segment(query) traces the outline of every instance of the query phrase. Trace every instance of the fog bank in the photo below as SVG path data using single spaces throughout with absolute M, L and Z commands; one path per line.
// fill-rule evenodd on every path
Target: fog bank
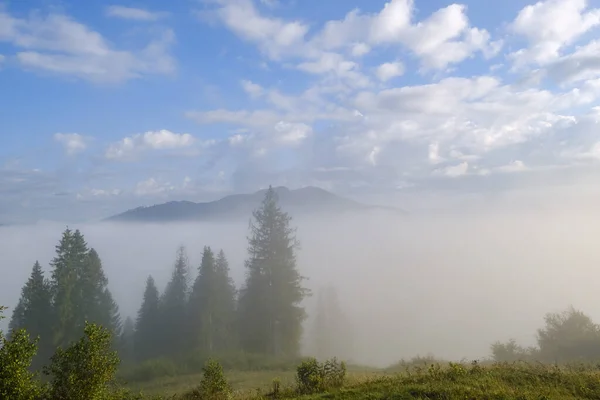
M 336 286 L 342 306 L 353 322 L 355 343 L 354 358 L 356 362 L 384 365 L 419 354 L 431 354 L 450 359 L 487 357 L 491 342 L 513 337 L 525 345 L 533 343 L 535 330 L 543 324 L 545 312 L 561 310 L 571 304 L 600 322 L 599 294 L 597 284 L 600 277 L 600 247 L 595 245 L 600 233 L 600 210 L 564 207 L 560 209 L 483 211 L 473 213 L 424 215 L 405 217 L 376 214 L 339 218 L 294 220 L 302 246 L 297 255 L 301 274 L 310 278 L 306 283 L 313 290 L 330 283 Z M 243 282 L 248 224 L 200 224 L 126 225 L 105 224 L 71 225 L 71 229 L 80 228 L 90 246 L 99 252 L 114 296 L 120 307 L 123 317 L 135 315 L 140 304 L 147 274 L 153 274 L 161 291 L 169 278 L 177 247 L 185 244 L 195 274 L 204 244 L 226 251 L 237 287 Z M 47 272 L 65 224 L 0 227 L 0 304 L 14 308 L 34 262 L 38 259 Z M 314 298 L 306 303 L 312 309 Z

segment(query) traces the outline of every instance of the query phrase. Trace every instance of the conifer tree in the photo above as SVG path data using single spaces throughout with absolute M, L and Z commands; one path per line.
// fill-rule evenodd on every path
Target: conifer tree
M 198 275 L 193 284 L 188 307 L 191 327 L 191 344 L 193 347 L 209 353 L 213 350 L 214 335 L 213 326 L 213 310 L 212 305 L 214 299 L 215 263 L 214 254 L 210 247 L 205 246 L 204 248 L 200 267 L 198 269 Z
M 229 349 L 237 344 L 237 336 L 235 330 L 236 304 L 237 289 L 233 280 L 230 275 L 229 263 L 222 248 L 217 255 L 215 267 L 217 280 L 216 285 L 218 288 L 219 301 L 217 303 L 218 306 L 217 313 L 219 317 L 219 322 L 216 329 L 217 335 L 217 349 L 222 350 Z
M 165 349 L 166 355 L 171 356 L 178 356 L 185 348 L 185 341 L 181 340 L 185 336 L 187 329 L 187 313 L 189 268 L 187 255 L 184 247 L 179 247 L 171 278 L 164 291 L 160 304 L 161 328 L 163 341 L 161 348 Z
M 35 368 L 39 367 L 48 361 L 53 351 L 52 334 L 52 310 L 50 284 L 45 278 L 40 264 L 36 261 L 32 269 L 30 277 L 22 289 L 20 300 L 14 310 L 10 324 L 10 331 L 11 333 L 24 328 L 32 338 L 39 338 L 37 355 L 34 359 L 33 366 Z
M 302 328 L 302 323 L 307 316 L 300 304 L 309 293 L 302 285 L 303 278 L 297 270 L 295 251 L 298 246 L 294 229 L 290 227 L 291 217 L 279 208 L 277 193 L 269 186 L 260 208 L 254 211 L 253 216 L 255 221 L 250 224 L 246 282 L 241 292 L 239 302 L 239 323 L 241 343 L 244 349 L 249 352 L 294 356 L 298 354 Z
M 87 257 L 82 270 L 80 271 L 78 284 L 80 303 L 79 309 L 81 313 L 78 319 L 80 321 L 98 324 L 109 330 L 112 336 L 116 337 L 120 334 L 121 326 L 121 322 L 117 304 L 114 301 L 111 293 L 108 288 L 108 279 L 104 273 L 101 260 L 97 252 L 93 248 L 88 251 Z
M 24 306 L 23 301 L 24 300 L 20 299 L 14 309 L 9 323 L 8 330 L 8 336 L 10 337 L 12 333 L 18 331 L 23 326 L 24 322 Z
M 217 351 L 222 351 L 230 347 L 232 343 L 232 333 L 235 309 L 235 288 L 229 276 L 229 267 L 224 252 L 220 252 L 216 260 L 211 247 L 204 247 L 201 265 L 190 296 L 189 307 L 192 341 L 192 345 L 208 354 Z
M 159 292 L 151 275 L 150 275 L 147 279 L 146 286 L 143 297 L 143 301 L 138 313 L 135 327 L 134 344 L 134 352 L 136 360 L 141 361 L 155 357 L 159 354 L 158 351 L 160 344 L 160 334 L 159 296 Z
M 108 280 L 104 273 L 101 260 L 97 252 L 93 249 L 89 249 L 84 237 L 79 230 L 73 231 L 67 228 L 64 232 L 60 242 L 56 247 L 56 255 L 51 264 L 53 268 L 52 273 L 51 290 L 53 298 L 54 322 L 54 344 L 58 347 L 65 347 L 81 337 L 86 322 L 100 324 L 114 334 L 120 334 L 120 319 L 117 306 L 108 288 Z
M 56 248 L 56 255 L 51 264 L 53 268 L 51 286 L 52 290 L 55 322 L 54 329 L 54 342 L 57 347 L 64 347 L 78 338 L 83 330 L 84 322 L 80 317 L 82 313 L 80 308 L 81 292 L 78 287 L 79 274 L 87 260 L 88 254 L 88 248 L 84 238 L 78 230 L 74 232 L 67 228 Z

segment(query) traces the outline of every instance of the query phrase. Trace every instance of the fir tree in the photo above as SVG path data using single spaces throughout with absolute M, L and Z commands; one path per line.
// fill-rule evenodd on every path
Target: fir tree
M 234 330 L 235 326 L 236 304 L 237 289 L 233 280 L 230 275 L 229 263 L 223 250 L 220 250 L 217 256 L 215 267 L 216 267 L 216 272 L 218 292 L 217 313 L 219 317 L 218 323 L 216 331 L 217 335 L 217 349 L 222 350 L 229 349 L 235 345 L 237 341 L 237 336 Z
M 177 256 L 173 270 L 171 279 L 167 285 L 163 294 L 160 304 L 161 327 L 163 343 L 161 347 L 165 349 L 166 355 L 173 356 L 179 355 L 185 348 L 185 342 L 180 339 L 185 337 L 187 322 L 188 283 L 189 269 L 187 256 L 184 247 L 180 247 L 177 252 Z
M 21 298 L 18 302 L 17 306 L 13 310 L 13 312 L 9 323 L 8 330 L 8 337 L 14 332 L 18 331 L 24 324 L 24 308 L 23 299 Z
M 207 353 L 222 351 L 232 346 L 232 333 L 235 309 L 235 288 L 229 276 L 229 266 L 222 250 L 216 260 L 210 247 L 204 247 L 202 260 L 197 278 L 194 283 L 189 304 L 192 341 L 192 346 L 196 347 Z
M 117 304 L 114 301 L 111 293 L 108 288 L 108 280 L 104 273 L 101 260 L 97 252 L 93 248 L 88 251 L 86 261 L 80 273 L 78 283 L 80 303 L 80 314 L 78 321 L 98 324 L 109 330 L 114 338 L 120 334 L 121 326 L 121 322 Z
M 308 292 L 302 285 L 302 278 L 296 267 L 295 251 L 298 246 L 294 229 L 289 226 L 291 217 L 280 209 L 276 192 L 270 186 L 260 208 L 254 211 L 253 215 L 255 222 L 250 224 L 250 232 L 248 252 L 246 281 L 239 300 L 240 331 L 241 343 L 246 351 L 294 356 L 298 354 L 302 328 L 302 323 L 307 316 L 300 304 Z
M 120 334 L 120 319 L 117 306 L 108 288 L 108 280 L 104 273 L 101 260 L 97 252 L 93 249 L 89 249 L 84 237 L 79 230 L 73 231 L 66 229 L 60 242 L 56 247 L 56 256 L 51 264 L 53 268 L 51 286 L 53 298 L 54 314 L 54 342 L 57 347 L 65 347 L 81 337 L 86 322 L 100 324 L 114 334 Z
M 25 329 L 32 338 L 39 338 L 37 355 L 34 359 L 33 364 L 34 368 L 39 367 L 48 361 L 53 351 L 52 334 L 52 310 L 50 284 L 45 278 L 40 264 L 36 261 L 32 269 L 30 277 L 22 289 L 20 300 L 14 310 L 10 324 L 10 333 L 15 332 L 20 329 Z
M 159 331 L 160 327 L 159 302 L 159 292 L 151 275 L 150 275 L 147 279 L 146 286 L 143 297 L 143 301 L 138 313 L 135 327 L 134 344 L 134 351 L 135 357 L 139 362 L 157 356 L 160 343 Z
M 85 322 L 80 318 L 82 314 L 81 307 L 81 293 L 78 287 L 79 273 L 83 269 L 88 257 L 88 248 L 84 238 L 78 230 L 74 232 L 67 228 L 64 232 L 60 242 L 56 247 L 56 255 L 51 264 L 53 268 L 51 285 L 52 289 L 55 321 L 54 332 L 54 341 L 56 346 L 64 347 L 78 338 L 83 330 Z
M 213 327 L 213 311 L 212 302 L 214 302 L 214 298 L 215 264 L 214 254 L 210 247 L 205 246 L 203 252 L 201 264 L 198 270 L 198 275 L 193 285 L 188 308 L 189 310 L 191 329 L 191 345 L 204 351 L 210 353 L 213 349 L 214 334 Z

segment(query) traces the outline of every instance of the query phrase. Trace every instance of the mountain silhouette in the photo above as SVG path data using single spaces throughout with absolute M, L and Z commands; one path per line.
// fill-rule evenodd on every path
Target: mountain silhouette
M 250 217 L 253 210 L 259 206 L 264 196 L 266 189 L 250 194 L 242 194 L 230 195 L 215 201 L 199 203 L 187 201 L 175 201 L 144 207 L 139 207 L 105 219 L 105 221 L 116 222 L 173 222 L 196 221 L 223 221 Z M 357 212 L 378 209 L 391 211 L 395 213 L 404 213 L 404 211 L 395 208 L 366 205 L 334 194 L 323 189 L 315 187 L 309 187 L 293 190 L 283 187 L 276 187 L 275 190 L 279 198 L 279 203 L 282 208 L 293 215 L 304 214 L 336 214 Z

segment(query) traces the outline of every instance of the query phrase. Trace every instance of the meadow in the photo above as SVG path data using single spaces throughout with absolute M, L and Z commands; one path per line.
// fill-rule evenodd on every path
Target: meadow
M 589 364 L 574 364 L 562 366 L 523 362 L 505 363 L 410 363 L 401 368 L 378 370 L 367 368 L 361 372 L 360 367 L 351 367 L 342 386 L 329 388 L 312 393 L 299 392 L 294 371 L 225 372 L 226 377 L 232 389 L 230 397 L 236 399 L 292 398 L 355 399 L 520 399 L 600 399 L 600 367 Z M 150 398 L 157 396 L 174 399 L 191 399 L 192 390 L 202 380 L 202 373 L 183 376 L 159 379 L 139 385 L 133 385 L 132 389 L 141 391 Z M 281 388 L 278 393 L 274 394 L 274 381 L 281 380 Z

